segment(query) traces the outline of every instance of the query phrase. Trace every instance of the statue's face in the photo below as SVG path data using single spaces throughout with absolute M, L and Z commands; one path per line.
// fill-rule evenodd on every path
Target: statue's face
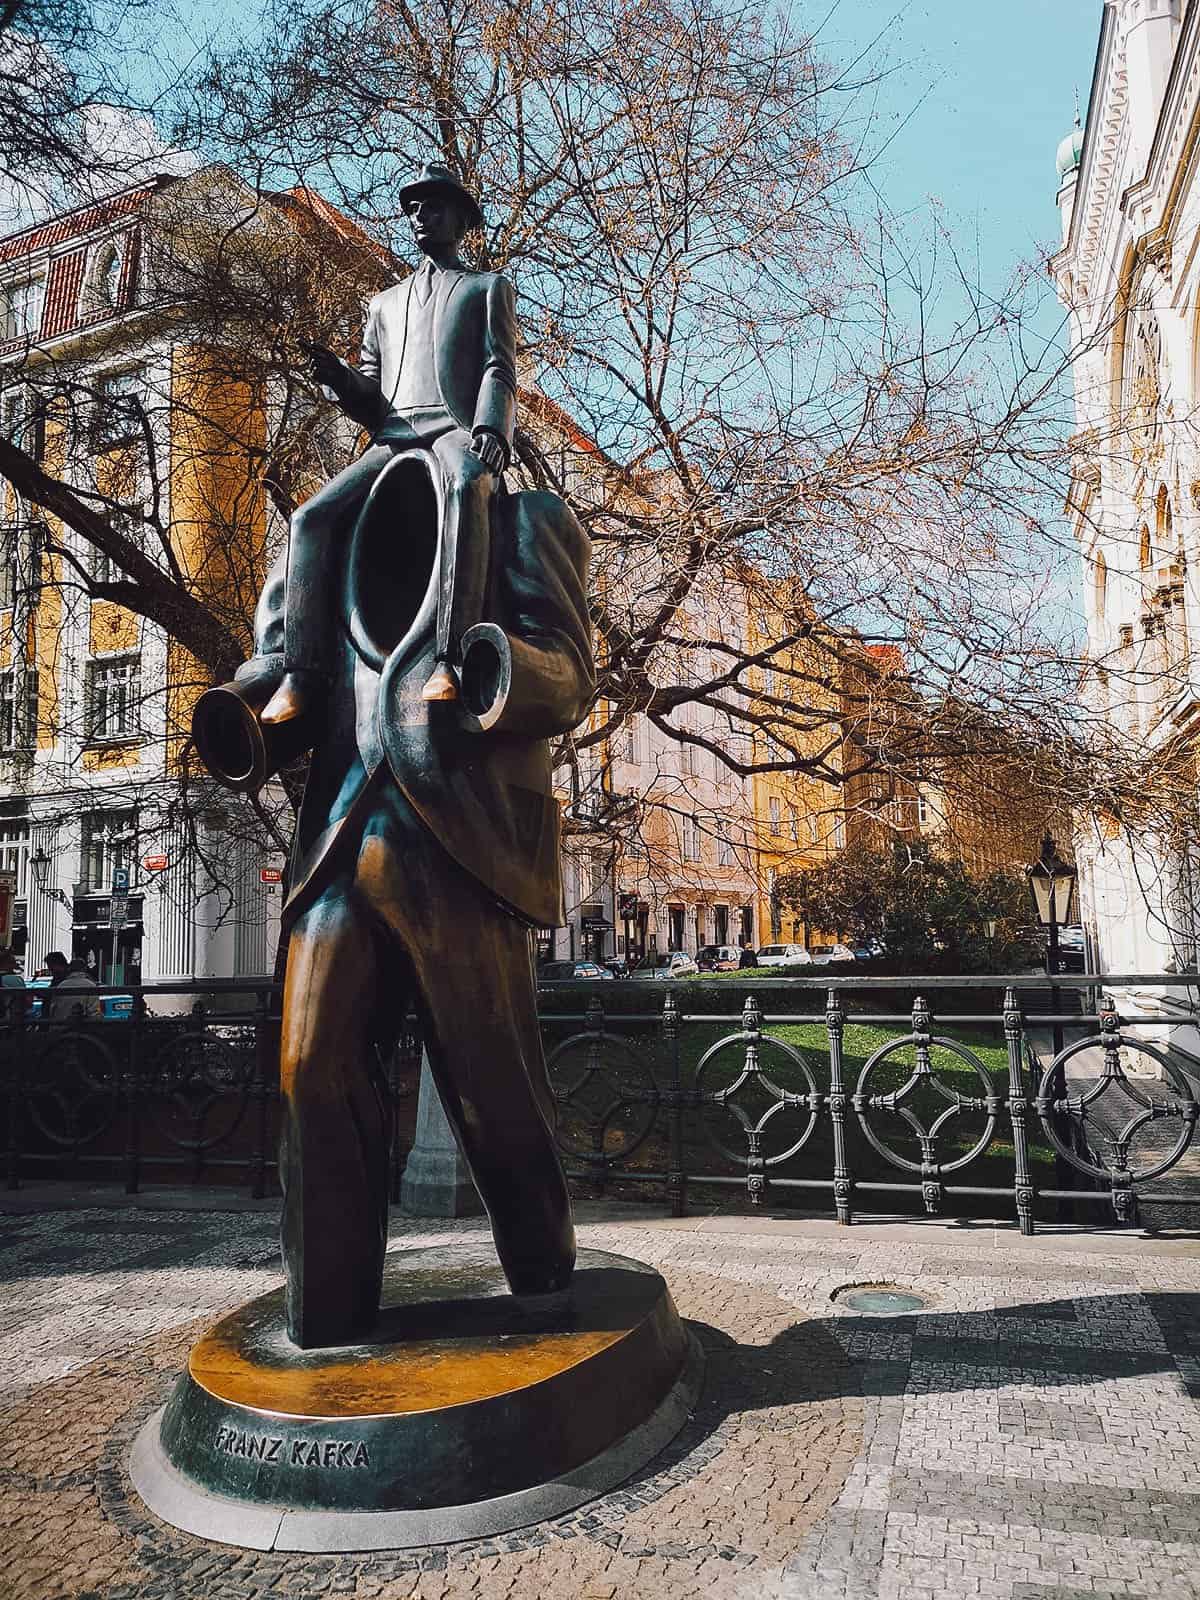
M 458 244 L 467 230 L 467 220 L 461 208 L 452 197 L 437 189 L 413 198 L 407 209 L 416 244 L 423 250 L 451 247 Z

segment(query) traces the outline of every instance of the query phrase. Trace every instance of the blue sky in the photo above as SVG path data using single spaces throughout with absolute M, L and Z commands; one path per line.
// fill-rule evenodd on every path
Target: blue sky
M 879 131 L 896 133 L 875 171 L 878 185 L 895 211 L 924 210 L 931 195 L 942 203 L 945 222 L 966 240 L 978 237 L 982 281 L 996 288 L 1018 261 L 1031 258 L 1057 239 L 1055 152 L 1073 122 L 1075 87 L 1085 112 L 1103 9 L 1101 0 L 911 0 L 909 4 L 864 0 L 833 0 L 820 34 L 829 56 L 841 60 L 882 34 L 878 50 L 897 68 L 878 92 Z M 813 0 L 803 0 L 799 14 L 809 21 L 819 15 Z

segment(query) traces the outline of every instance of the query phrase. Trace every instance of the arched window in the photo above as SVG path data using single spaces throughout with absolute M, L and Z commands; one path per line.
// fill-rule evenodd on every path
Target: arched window
M 1121 405 L 1124 422 L 1135 445 L 1145 447 L 1153 442 L 1158 433 L 1162 395 L 1161 368 L 1161 333 L 1147 286 L 1138 300 L 1130 306 L 1125 319 L 1122 344 Z
M 1094 612 L 1097 620 L 1104 621 L 1106 605 L 1107 565 L 1103 552 L 1098 552 L 1095 559 L 1093 574 L 1093 587 Z
M 115 310 L 119 301 L 122 274 L 123 258 L 118 242 L 110 240 L 98 244 L 93 250 L 82 289 L 80 309 L 83 316 L 90 316 Z
M 118 303 L 122 266 L 121 256 L 113 246 L 110 251 L 104 274 L 103 290 L 105 299 L 108 305 L 115 307 Z

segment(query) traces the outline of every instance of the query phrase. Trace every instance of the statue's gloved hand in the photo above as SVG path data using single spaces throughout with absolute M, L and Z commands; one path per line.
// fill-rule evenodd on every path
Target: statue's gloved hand
M 344 388 L 347 371 L 345 364 L 327 347 L 311 341 L 302 341 L 302 345 L 312 364 L 312 376 L 317 383 L 338 393 Z
M 470 448 L 472 453 L 479 458 L 492 473 L 498 475 L 503 471 L 507 463 L 507 452 L 501 439 L 489 429 L 480 428 L 474 431 Z

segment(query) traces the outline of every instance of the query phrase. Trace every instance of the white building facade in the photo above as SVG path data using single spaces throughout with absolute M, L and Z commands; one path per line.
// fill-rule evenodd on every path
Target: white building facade
M 1058 153 L 1062 247 L 1049 264 L 1071 321 L 1077 427 L 1070 509 L 1083 567 L 1089 657 L 1084 692 L 1090 711 L 1161 770 L 1179 774 L 1179 815 L 1198 815 L 1194 735 L 1200 730 L 1200 336 L 1200 182 L 1200 5 L 1196 0 L 1106 0 L 1086 124 L 1066 137 Z M 1079 828 L 1076 840 L 1081 906 L 1094 969 L 1104 973 L 1183 973 L 1196 971 L 1200 885 L 1191 828 L 1169 829 L 1150 807 L 1141 816 L 1129 811 Z M 1131 985 L 1121 997 L 1126 1008 L 1168 1021 L 1172 997 Z

